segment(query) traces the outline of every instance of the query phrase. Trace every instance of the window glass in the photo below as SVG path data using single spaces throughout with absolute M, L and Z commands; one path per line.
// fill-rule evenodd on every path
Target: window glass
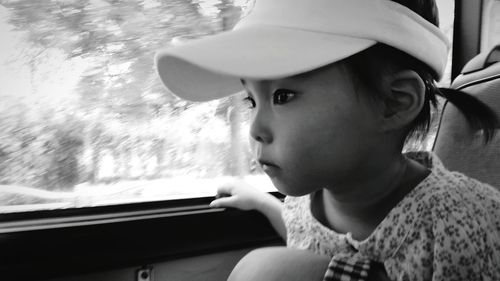
M 217 185 L 233 177 L 242 177 L 267 190 L 271 185 L 252 161 L 248 140 L 244 133 L 248 122 L 242 119 L 239 97 L 206 103 L 190 103 L 176 98 L 161 85 L 153 65 L 154 52 L 159 48 L 230 29 L 253 2 L 246 0 L 169 0 L 117 1 L 111 0 L 37 1 L 2 1 L 0 8 L 0 31 L 2 38 L 0 57 L 0 210 L 4 212 L 103 205 L 142 201 L 209 196 L 213 196 Z
M 248 135 L 248 117 L 239 96 L 206 103 L 193 103 L 180 100 L 171 94 L 161 85 L 153 64 L 154 52 L 163 47 L 230 29 L 252 6 L 254 0 L 145 0 L 127 1 L 105 0 L 9 0 L 0 2 L 0 33 L 2 37 L 0 48 L 0 189 L 0 213 L 92 206 L 206 196 L 213 196 L 218 185 L 234 177 L 242 178 L 267 191 L 273 190 L 271 182 L 258 168 L 253 160 Z M 451 40 L 453 13 L 452 0 L 437 0 L 443 17 L 442 26 Z
M 486 0 L 483 4 L 483 17 L 482 28 L 481 47 L 481 51 L 484 52 L 491 50 L 496 45 L 500 44 L 500 1 L 496 0 Z
M 454 13 L 454 0 L 436 0 L 437 5 L 439 12 L 440 29 L 444 32 L 451 45 L 453 42 L 453 35 Z M 451 83 L 451 71 L 452 49 L 448 55 L 448 62 L 446 68 L 445 73 L 442 79 L 438 84 L 442 87 L 448 87 Z

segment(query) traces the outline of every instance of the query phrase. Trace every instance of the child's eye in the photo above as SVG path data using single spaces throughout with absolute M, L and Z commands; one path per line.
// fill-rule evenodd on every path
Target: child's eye
M 273 103 L 279 105 L 284 104 L 290 100 L 290 99 L 294 98 L 296 94 L 293 92 L 289 90 L 285 89 L 279 89 L 275 91 L 273 95 Z
M 256 103 L 254 99 L 252 98 L 254 97 L 248 96 L 243 99 L 245 103 L 246 102 L 249 106 L 250 108 L 254 108 L 256 107 Z

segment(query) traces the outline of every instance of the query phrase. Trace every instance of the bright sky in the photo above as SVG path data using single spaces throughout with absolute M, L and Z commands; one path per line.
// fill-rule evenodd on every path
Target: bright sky
M 68 98 L 77 84 L 80 76 L 85 70 L 91 62 L 78 58 L 70 60 L 65 59 L 62 53 L 55 49 L 46 50 L 40 53 L 41 50 L 35 50 L 26 44 L 24 40 L 25 35 L 21 32 L 12 30 L 12 26 L 8 24 L 9 10 L 0 4 L 0 33 L 2 40 L 0 47 L 0 96 L 15 96 L 16 98 L 47 99 L 51 100 L 53 104 Z M 218 12 L 214 5 L 220 3 L 220 0 L 200 0 L 200 4 L 205 10 L 206 14 Z M 36 66 L 36 70 L 32 78 L 32 72 L 29 66 L 29 59 L 35 55 L 37 53 Z M 99 0 L 92 0 L 92 5 L 99 7 L 107 5 L 105 1 Z M 144 3 L 150 6 L 155 6 L 155 0 L 149 0 Z M 248 0 L 235 0 L 236 4 L 244 4 Z M 37 97 L 33 96 L 33 92 L 37 94 Z
M 8 22 L 9 12 L 4 6 L 0 5 L 0 33 L 2 40 L 0 47 L 0 97 L 10 96 L 19 101 L 21 99 L 28 102 L 28 104 L 38 104 L 62 107 L 67 107 L 69 103 L 73 102 L 72 98 L 77 98 L 72 93 L 85 69 L 90 66 L 90 61 L 78 57 L 68 60 L 62 51 L 54 48 L 42 50 L 38 48 L 36 49 L 26 43 L 25 37 L 26 33 L 18 31 L 14 31 L 12 26 Z M 34 72 L 30 66 L 30 59 L 36 56 Z

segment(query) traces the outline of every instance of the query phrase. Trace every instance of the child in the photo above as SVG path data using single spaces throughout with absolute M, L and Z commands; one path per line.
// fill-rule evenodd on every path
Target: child
M 482 129 L 487 139 L 491 138 L 498 120 L 486 106 L 467 94 L 447 89 L 437 89 L 434 81 L 441 77 L 447 60 L 448 42 L 437 27 L 437 10 L 433 0 L 257 0 L 254 9 L 231 31 L 157 53 L 156 62 L 160 78 L 172 92 L 185 99 L 200 101 L 214 99 L 245 90 L 252 112 L 251 135 L 257 144 L 257 159 L 277 189 L 288 196 L 283 204 L 269 195 L 257 192 L 242 182 L 219 190 L 231 196 L 215 200 L 211 205 L 261 210 L 285 239 L 289 248 L 297 250 L 267 249 L 251 253 L 238 264 L 231 276 L 231 280 L 365 280 L 379 274 L 387 280 L 500 280 L 500 193 L 492 187 L 445 169 L 435 155 L 425 152 L 402 154 L 402 148 L 406 138 L 426 132 L 429 123 L 431 106 L 436 104 L 436 95 L 443 96 L 462 110 L 472 126 Z

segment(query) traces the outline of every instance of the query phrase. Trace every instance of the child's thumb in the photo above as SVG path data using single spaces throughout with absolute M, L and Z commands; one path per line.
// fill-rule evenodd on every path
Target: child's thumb
M 225 197 L 213 200 L 210 204 L 209 206 L 214 208 L 223 207 L 235 207 L 236 200 L 234 195 L 230 197 Z

